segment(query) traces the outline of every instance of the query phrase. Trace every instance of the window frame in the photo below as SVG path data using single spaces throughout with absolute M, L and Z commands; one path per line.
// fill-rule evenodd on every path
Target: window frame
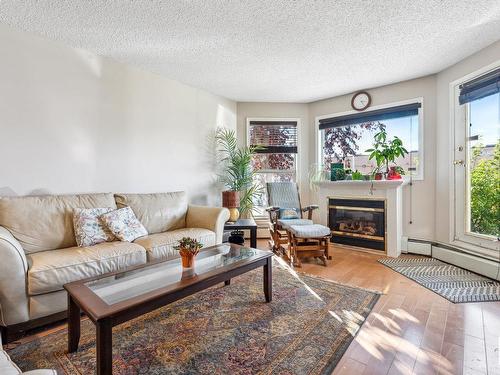
M 246 117 L 246 140 L 245 142 L 247 146 L 250 146 L 250 126 L 252 121 L 266 121 L 273 122 L 288 121 L 297 123 L 297 150 L 295 164 L 295 181 L 298 185 L 301 177 L 301 170 L 299 166 L 301 162 L 301 153 L 302 149 L 301 144 L 301 138 L 302 126 L 300 118 L 276 117 Z M 265 170 L 262 172 L 259 171 L 255 173 L 277 173 L 270 170 Z M 267 213 L 266 216 L 267 219 Z
M 425 172 L 424 161 L 425 154 L 424 145 L 424 98 L 422 97 L 418 97 L 410 99 L 373 106 L 362 112 L 368 112 L 381 109 L 385 109 L 407 104 L 418 103 L 422 104 L 418 111 L 418 142 L 419 148 L 418 155 L 420 162 L 418 166 L 417 172 L 412 178 L 413 181 L 423 181 Z M 353 110 L 340 112 L 318 116 L 315 117 L 315 159 L 316 165 L 323 165 L 323 150 L 324 140 L 321 136 L 321 131 L 319 128 L 319 121 L 328 118 L 332 118 L 359 113 L 359 111 Z

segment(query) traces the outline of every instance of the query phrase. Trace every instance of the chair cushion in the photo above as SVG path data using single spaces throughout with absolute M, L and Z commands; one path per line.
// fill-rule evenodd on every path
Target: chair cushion
M 278 223 L 282 228 L 287 229 L 289 226 L 294 225 L 312 225 L 313 223 L 313 221 L 308 219 L 278 219 Z
M 116 205 L 112 194 L 84 194 L 80 195 L 55 195 L 0 198 L 0 226 L 6 227 L 20 243 L 26 253 L 73 247 L 77 245 L 74 234 L 73 225 L 73 211 L 77 208 L 86 208 L 109 207 L 116 209 Z
M 127 206 L 131 207 L 138 219 L 145 227 L 149 234 L 153 234 L 183 228 L 185 227 L 186 215 L 188 207 L 188 201 L 186 192 L 172 192 L 168 193 L 140 194 L 115 194 L 115 198 L 118 209 Z
M 88 247 L 76 247 L 35 253 L 28 256 L 29 267 L 28 274 L 28 291 L 30 295 L 35 295 L 62 290 L 64 284 L 85 278 L 92 277 L 119 270 L 132 266 L 146 263 L 146 252 L 144 248 L 136 244 L 115 241 L 117 242 L 107 242 Z
M 190 237 L 196 239 L 202 243 L 204 247 L 215 245 L 216 236 L 214 232 L 207 229 L 199 228 L 185 228 L 166 232 L 154 234 L 139 238 L 133 242 L 145 248 L 147 252 L 148 261 L 163 259 L 170 259 L 178 257 L 178 251 L 174 249 L 180 239 L 184 237 Z
M 311 225 L 293 225 L 289 226 L 289 230 L 297 237 L 304 238 L 315 238 L 327 236 L 331 234 L 330 228 L 319 224 L 313 224 Z
M 12 362 L 10 358 L 5 351 L 3 351 L 0 346 L 0 374 L 5 375 L 17 375 L 21 374 L 21 372 L 17 366 Z

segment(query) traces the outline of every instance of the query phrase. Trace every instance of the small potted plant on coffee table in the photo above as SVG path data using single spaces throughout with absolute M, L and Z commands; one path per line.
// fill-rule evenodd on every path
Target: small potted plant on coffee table
M 195 239 L 188 237 L 183 237 L 179 242 L 178 246 L 174 246 L 175 249 L 178 250 L 182 260 L 182 265 L 186 268 L 190 268 L 194 266 L 195 257 L 199 252 L 199 250 L 204 246 L 200 242 Z

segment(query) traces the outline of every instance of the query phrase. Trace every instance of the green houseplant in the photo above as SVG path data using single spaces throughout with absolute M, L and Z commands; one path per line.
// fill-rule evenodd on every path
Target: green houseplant
M 219 128 L 216 132 L 216 137 L 217 149 L 221 157 L 221 163 L 222 169 L 219 175 L 219 181 L 224 185 L 227 190 L 223 192 L 223 202 L 229 203 L 230 212 L 232 210 L 230 221 L 234 221 L 238 219 L 239 215 L 247 215 L 252 213 L 254 198 L 260 197 L 262 193 L 262 188 L 254 182 L 255 171 L 252 166 L 252 160 L 255 153 L 261 148 L 258 146 L 252 146 L 238 147 L 236 135 L 234 131 L 226 128 Z
M 359 180 L 363 180 L 363 176 L 362 173 L 357 170 L 353 172 L 352 173 L 352 180 L 359 181 Z
M 389 173 L 389 163 L 395 163 L 396 158 L 403 157 L 408 154 L 408 151 L 404 148 L 402 140 L 396 136 L 392 139 L 388 140 L 386 129 L 383 129 L 374 135 L 374 147 L 365 151 L 370 153 L 369 160 L 375 159 L 377 165 L 372 174 L 381 173 Z

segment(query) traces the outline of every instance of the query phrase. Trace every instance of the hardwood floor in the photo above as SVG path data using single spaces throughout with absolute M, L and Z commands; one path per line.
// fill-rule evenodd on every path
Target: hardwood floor
M 332 258 L 326 267 L 318 263 L 308 263 L 306 259 L 297 271 L 318 276 L 346 284 L 379 291 L 383 294 L 334 371 L 334 375 L 418 374 L 471 375 L 500 375 L 500 302 L 454 304 L 377 262 L 381 255 L 334 247 L 331 251 Z M 66 327 L 59 324 L 42 332 L 38 331 L 8 346 L 12 346 Z M 267 249 L 267 240 L 258 240 L 258 248 Z
M 386 374 L 446 374 L 495 375 L 500 374 L 500 302 L 453 304 L 438 295 L 377 262 L 379 255 L 342 248 L 334 248 L 330 250 L 333 257 L 326 267 L 316 263 L 303 262 L 302 268 L 296 270 L 346 284 L 379 291 L 383 294 L 333 373 L 334 375 L 359 374 L 367 375 Z M 259 241 L 259 246 L 266 247 L 265 241 Z

